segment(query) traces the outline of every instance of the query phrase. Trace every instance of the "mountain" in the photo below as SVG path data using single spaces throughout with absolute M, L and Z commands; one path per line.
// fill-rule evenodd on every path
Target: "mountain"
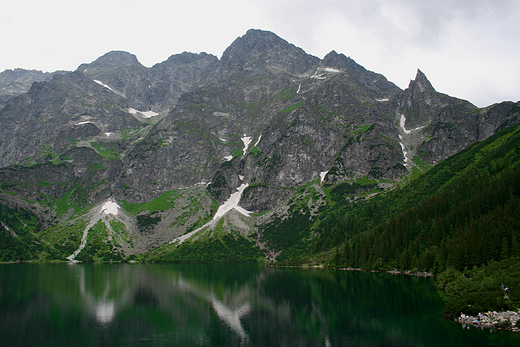
M 19 218 L 3 217 L 5 244 L 15 243 L 28 252 L 4 253 L 4 259 L 26 258 L 84 260 L 145 259 L 175 261 L 232 261 L 290 259 L 334 244 L 334 232 L 318 232 L 320 221 L 335 206 L 348 206 L 402 186 L 463 149 L 519 122 L 519 103 L 506 102 L 480 109 L 466 101 L 437 92 L 421 71 L 404 91 L 380 74 L 367 70 L 349 57 L 333 51 L 320 60 L 268 31 L 249 30 L 227 48 L 220 59 L 205 53 L 180 53 L 147 69 L 129 52 L 112 51 L 70 73 L 56 75 L 47 82 L 35 82 L 27 92 L 9 99 L 0 111 L 0 197 L 5 215 L 36 216 Z M 40 222 L 29 234 L 21 232 L 23 220 Z M 24 235 L 24 239 L 9 233 L 8 229 Z
M 206 76 L 208 70 L 218 61 L 215 56 L 204 53 L 197 54 L 185 52 L 180 54 L 170 56 L 166 61 L 155 65 L 151 68 L 147 68 L 140 64 L 135 56 L 126 52 L 114 51 L 108 53 L 89 64 L 82 64 L 77 68 L 86 76 L 105 85 L 109 86 L 117 94 L 124 96 L 128 101 L 129 106 L 139 111 L 167 112 L 176 102 L 183 93 L 190 91 L 198 86 Z
M 9 99 L 22 94 L 28 91 L 32 83 L 49 81 L 54 75 L 67 73 L 66 71 L 44 72 L 37 70 L 29 70 L 17 68 L 10 70 L 6 70 L 0 73 L 0 108 L 2 108 Z

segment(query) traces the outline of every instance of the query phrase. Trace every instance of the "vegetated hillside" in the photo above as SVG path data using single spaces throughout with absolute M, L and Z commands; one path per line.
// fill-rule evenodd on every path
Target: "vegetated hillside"
M 33 259 L 35 255 L 41 248 L 39 244 L 35 243 L 35 239 L 34 235 L 40 230 L 40 226 L 35 215 L 24 209 L 12 209 L 0 204 L 0 261 L 5 261 Z
M 342 198 L 346 193 L 341 185 L 331 190 L 331 196 L 336 202 L 336 206 L 323 212 L 314 228 L 317 234 L 311 244 L 312 250 L 317 252 L 336 247 L 333 262 L 341 266 L 360 267 L 374 269 L 415 269 L 421 271 L 441 272 L 448 268 L 461 270 L 486 264 L 490 261 L 500 261 L 513 256 L 520 256 L 520 126 L 514 126 L 503 130 L 486 140 L 473 145 L 440 163 L 425 174 L 402 187 L 379 195 L 371 199 L 354 204 L 346 204 Z

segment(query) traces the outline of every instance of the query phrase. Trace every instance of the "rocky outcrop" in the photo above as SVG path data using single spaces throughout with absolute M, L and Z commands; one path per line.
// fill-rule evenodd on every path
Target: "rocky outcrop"
M 415 128 L 427 125 L 434 121 L 434 118 L 445 108 L 449 106 L 459 106 L 466 108 L 476 109 L 476 107 L 467 101 L 459 99 L 437 92 L 433 87 L 423 72 L 418 69 L 415 79 L 410 81 L 409 85 L 398 98 L 398 106 L 397 113 L 405 115 L 408 128 Z
M 484 329 L 501 330 L 510 330 L 514 332 L 520 332 L 520 327 L 518 326 L 520 321 L 520 312 L 508 311 L 499 312 L 493 311 L 489 311 L 491 312 L 486 312 L 477 316 L 468 316 L 463 314 L 458 318 L 456 320 L 465 327 L 469 328 L 471 326 Z
M 411 81 L 408 88 L 399 94 L 395 116 L 395 120 L 399 128 L 399 137 L 404 151 L 411 158 L 416 157 L 425 162 L 432 165 L 451 156 L 474 142 L 484 140 L 499 130 L 517 123 L 520 118 L 518 103 L 506 102 L 481 109 L 466 101 L 437 92 L 424 74 L 419 69 L 415 79 Z

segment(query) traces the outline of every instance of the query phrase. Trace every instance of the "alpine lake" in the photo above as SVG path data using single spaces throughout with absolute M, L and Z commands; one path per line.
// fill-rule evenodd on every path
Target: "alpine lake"
M 0 265 L 0 346 L 473 346 L 520 346 L 520 336 L 511 332 L 482 330 L 472 327 L 468 329 L 442 316 L 443 302 L 431 278 L 353 271 L 318 269 L 274 268 L 261 264 L 141 264 L 24 263 Z

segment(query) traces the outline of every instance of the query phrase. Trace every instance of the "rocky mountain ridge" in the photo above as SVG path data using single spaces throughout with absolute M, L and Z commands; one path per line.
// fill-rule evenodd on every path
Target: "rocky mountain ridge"
M 0 108 L 2 108 L 9 99 L 27 92 L 31 85 L 35 82 L 43 82 L 51 80 L 54 75 L 67 73 L 66 71 L 44 72 L 37 70 L 29 70 L 18 68 L 5 70 L 0 73 Z
M 83 64 L 74 72 L 56 76 L 51 81 L 34 83 L 27 93 L 11 98 L 0 111 L 0 197 L 4 204 L 31 209 L 56 234 L 64 235 L 55 242 L 80 242 L 80 231 L 73 237 L 64 231 L 64 225 L 87 215 L 84 211 L 113 200 L 134 221 L 108 230 L 104 240 L 111 245 L 114 254 L 126 256 L 166 245 L 166 252 L 176 252 L 175 240 L 183 234 L 195 231 L 191 241 L 218 239 L 228 235 L 255 245 L 271 256 L 268 237 L 261 234 L 261 227 L 278 218 L 289 218 L 297 211 L 310 211 L 309 219 L 326 203 L 327 190 L 341 184 L 350 184 L 344 199 L 351 200 L 375 194 L 410 176 L 423 171 L 474 142 L 483 140 L 502 128 L 519 122 L 519 103 L 508 102 L 480 109 L 468 102 L 437 92 L 420 70 L 404 91 L 379 74 L 367 70 L 350 58 L 333 51 L 320 60 L 270 32 L 250 29 L 245 35 L 236 39 L 219 59 L 206 53 L 195 54 L 184 52 L 146 69 L 134 55 L 124 52 L 110 52 L 89 64 Z M 235 206 L 208 226 L 218 208 L 233 199 Z M 132 235 L 120 248 L 111 233 Z M 249 211 L 247 215 L 236 212 L 239 207 Z

